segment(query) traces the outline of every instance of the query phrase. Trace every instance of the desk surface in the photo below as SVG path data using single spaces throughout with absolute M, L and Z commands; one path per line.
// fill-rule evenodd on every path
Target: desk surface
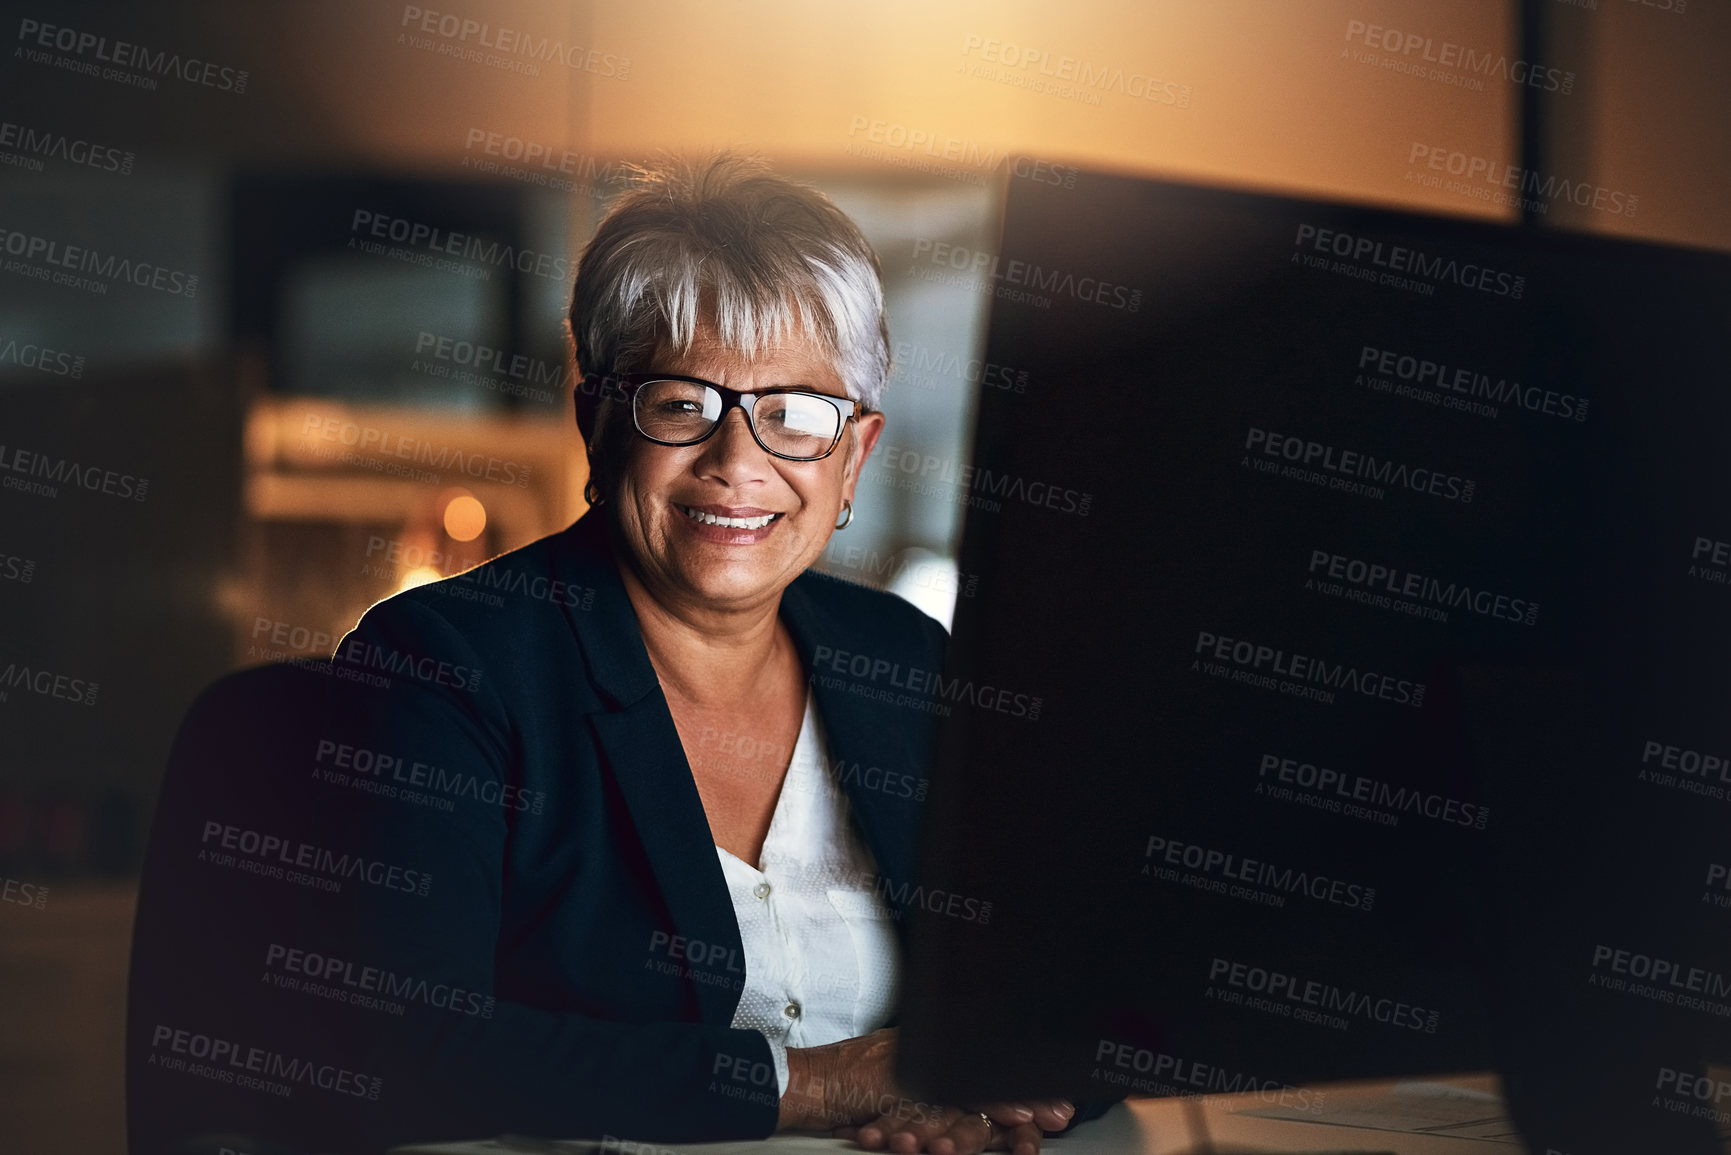
M 1479 1075 L 1418 1082 L 1386 1081 L 1332 1085 L 1321 1089 L 1321 1103 L 1309 1112 L 1269 1102 L 1254 1094 L 1130 1100 L 1067 1136 L 1047 1140 L 1042 1149 L 1057 1155 L 1187 1155 L 1206 1150 L 1200 1128 L 1205 1128 L 1213 1155 L 1295 1153 L 1345 1155 L 1526 1155 L 1503 1114 L 1494 1076 Z M 512 1143 L 481 1141 L 409 1146 L 393 1150 L 392 1155 L 625 1155 L 746 1155 L 757 1152 L 790 1155 L 860 1151 L 854 1144 L 828 1138 L 786 1135 L 765 1140 L 672 1146 L 649 1143 Z

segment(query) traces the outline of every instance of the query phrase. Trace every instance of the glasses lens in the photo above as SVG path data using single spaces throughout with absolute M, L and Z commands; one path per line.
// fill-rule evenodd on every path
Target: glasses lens
M 718 418 L 722 408 L 720 395 L 708 386 L 692 382 L 669 380 L 649 381 L 637 390 L 634 403 L 636 418 L 640 429 L 650 437 L 664 442 L 680 443 L 694 441 L 705 436 Z
M 823 398 L 797 393 L 760 395 L 755 404 L 756 431 L 763 444 L 774 452 L 793 457 L 815 457 L 827 453 L 837 440 L 842 420 L 839 409 Z

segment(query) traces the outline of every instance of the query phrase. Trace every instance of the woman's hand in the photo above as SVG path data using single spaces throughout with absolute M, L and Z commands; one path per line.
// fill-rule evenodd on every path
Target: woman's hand
M 837 1128 L 836 1137 L 852 1138 L 867 1150 L 883 1150 L 902 1155 L 925 1151 L 935 1155 L 968 1155 L 987 1150 L 1007 1150 L 1016 1155 L 1038 1155 L 1044 1130 L 1063 1130 L 1075 1112 L 1067 1100 L 1053 1100 L 986 1104 L 974 1111 L 955 1108 L 930 1108 L 922 1115 L 885 1115 L 859 1128 Z
M 894 1082 L 893 1068 L 898 1032 L 889 1027 L 868 1035 L 820 1047 L 789 1049 L 789 1087 L 782 1099 L 779 1129 L 833 1129 L 837 1137 L 856 1140 L 863 1148 L 908 1155 L 926 1150 L 934 1155 L 967 1155 L 986 1150 L 1010 1150 L 1016 1155 L 1037 1155 L 1043 1130 L 1062 1130 L 1075 1112 L 1067 1101 L 1053 1100 L 986 1104 L 966 1110 L 921 1102 L 906 1096 Z
M 865 1121 L 910 1105 L 893 1081 L 893 1066 L 898 1029 L 884 1028 L 869 1034 L 822 1046 L 788 1049 L 789 1084 L 782 1098 L 778 1130 L 824 1130 Z

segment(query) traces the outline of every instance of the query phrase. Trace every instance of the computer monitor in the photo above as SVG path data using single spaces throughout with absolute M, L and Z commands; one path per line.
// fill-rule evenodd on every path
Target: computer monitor
M 1012 168 L 996 252 L 941 254 L 956 275 L 994 298 L 984 359 L 1025 388 L 981 388 L 972 459 L 956 480 L 967 508 L 959 565 L 973 589 L 957 603 L 922 869 L 929 901 L 913 929 L 904 1026 L 905 1077 L 947 1101 L 1008 1094 L 1275 1092 L 1318 1080 L 1498 1068 L 1532 1131 L 1593 1101 L 1636 1133 L 1681 1115 L 1706 1059 L 1725 1054 L 1729 845 L 1717 831 L 1731 812 L 1731 511 L 1723 476 L 1731 458 L 1731 259 L 1704 252 L 1099 173 L 1049 183 L 1030 165 Z M 1577 1089 L 1528 1107 L 1526 1072 L 1546 1066 Z

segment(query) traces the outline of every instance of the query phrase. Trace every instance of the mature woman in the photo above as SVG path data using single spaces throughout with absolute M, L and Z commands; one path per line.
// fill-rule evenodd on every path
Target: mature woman
M 709 1140 L 841 1127 L 864 1147 L 949 1154 L 1008 1147 L 1027 1155 L 1074 1114 L 1063 1101 L 936 1107 L 906 1098 L 893 1081 L 901 912 L 889 899 L 913 873 L 917 793 L 888 785 L 924 778 L 931 713 L 811 678 L 815 652 L 863 654 L 908 668 L 939 669 L 945 637 L 940 625 L 897 598 L 807 571 L 853 516 L 859 474 L 885 423 L 878 406 L 889 357 L 877 260 L 856 227 L 821 194 L 771 174 L 759 163 L 726 157 L 654 171 L 605 218 L 579 264 L 571 313 L 579 417 L 591 458 L 590 511 L 571 527 L 454 578 L 376 604 L 339 648 L 334 669 L 388 671 L 392 685 L 342 725 L 348 745 L 429 769 L 422 781 L 459 783 L 449 809 L 370 794 L 345 798 L 341 818 L 376 857 L 432 872 L 426 896 L 369 888 L 342 902 L 340 948 L 355 957 L 492 999 L 485 1014 L 407 1014 L 369 1025 L 368 1062 L 415 1097 L 417 1138 L 451 1138 L 506 1130 L 537 1135 Z M 464 584 L 501 592 L 505 606 L 455 595 Z

